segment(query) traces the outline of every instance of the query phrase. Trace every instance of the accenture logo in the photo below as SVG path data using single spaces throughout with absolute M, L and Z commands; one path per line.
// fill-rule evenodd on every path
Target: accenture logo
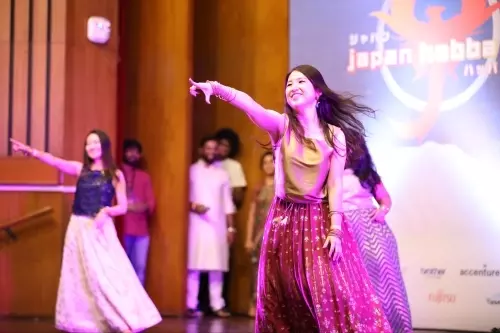
M 483 265 L 483 269 L 474 269 L 468 268 L 464 269 L 460 269 L 460 276 L 481 277 L 491 277 L 496 278 L 500 277 L 500 269 L 491 269 L 486 266 L 488 265 Z

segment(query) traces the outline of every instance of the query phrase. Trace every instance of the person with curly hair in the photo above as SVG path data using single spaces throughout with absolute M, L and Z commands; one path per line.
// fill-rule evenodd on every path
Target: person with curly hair
M 233 200 L 238 209 L 243 203 L 245 191 L 247 187 L 247 183 L 241 163 L 234 158 L 239 154 L 240 146 L 240 140 L 238 134 L 233 129 L 227 128 L 223 128 L 216 132 L 215 136 L 218 141 L 218 147 L 217 151 L 219 162 L 229 175 L 231 184 Z

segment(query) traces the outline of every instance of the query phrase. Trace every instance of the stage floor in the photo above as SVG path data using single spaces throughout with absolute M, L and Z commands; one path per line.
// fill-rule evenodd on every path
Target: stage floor
M 235 317 L 224 319 L 210 318 L 208 317 L 200 320 L 192 319 L 170 318 L 165 318 L 161 324 L 147 331 L 147 333 L 253 333 L 253 320 L 243 317 Z M 54 333 L 58 332 L 53 326 L 53 321 L 47 319 L 41 320 L 0 318 L 0 333 Z M 428 333 L 437 333 L 440 331 L 424 331 Z

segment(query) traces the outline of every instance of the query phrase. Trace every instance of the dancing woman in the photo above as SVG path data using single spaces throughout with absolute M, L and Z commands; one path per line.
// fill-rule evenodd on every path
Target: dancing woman
M 317 69 L 308 65 L 300 65 L 287 74 L 285 82 L 285 114 L 265 109 L 245 93 L 216 82 L 191 82 L 190 93 L 196 97 L 199 89 L 204 93 L 206 102 L 210 104 L 210 96 L 214 95 L 245 112 L 256 125 L 269 133 L 274 147 L 275 161 L 275 197 L 266 222 L 260 259 L 256 319 L 256 333 L 289 332 L 327 333 L 336 332 L 356 332 L 371 333 L 392 332 L 372 287 L 355 242 L 343 220 L 342 199 L 342 178 L 347 155 L 355 155 L 364 135 L 363 125 L 355 118 L 359 114 L 371 114 L 372 110 L 356 103 L 352 97 L 341 96 L 330 89 Z
M 140 332 L 161 322 L 161 316 L 143 288 L 117 236 L 112 218 L 126 213 L 127 209 L 126 183 L 122 172 L 117 169 L 112 157 L 110 138 L 101 130 L 92 130 L 85 140 L 83 162 L 63 160 L 48 153 L 38 151 L 11 138 L 14 151 L 20 151 L 58 169 L 63 172 L 78 177 L 71 216 L 66 232 L 56 308 L 56 327 L 62 331 L 91 333 L 98 332 Z M 115 195 L 117 204 L 113 205 Z
M 385 216 L 390 210 L 392 202 L 389 194 L 383 184 L 375 168 L 366 143 L 361 144 L 363 155 L 355 161 L 348 161 L 344 175 L 343 184 L 344 182 L 343 206 L 346 218 L 354 237 L 358 244 L 360 252 L 375 290 L 383 306 L 384 311 L 391 325 L 393 332 L 402 333 L 412 332 L 412 319 L 406 291 L 400 267 L 397 243 L 393 233 L 385 221 Z M 378 209 L 374 204 L 374 199 L 378 204 Z

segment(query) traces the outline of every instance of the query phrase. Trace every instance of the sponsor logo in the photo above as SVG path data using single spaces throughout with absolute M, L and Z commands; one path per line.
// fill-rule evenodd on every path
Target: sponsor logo
M 480 81 L 475 86 L 483 84 L 487 76 L 499 73 L 497 58 L 499 53 L 498 34 L 500 30 L 500 21 L 494 14 L 500 5 L 496 0 L 489 6 L 484 1 L 467 0 L 462 3 L 460 12 L 453 16 L 445 19 L 441 16 L 442 12 L 447 9 L 447 2 L 428 7 L 427 12 L 428 20 L 416 18 L 415 13 L 416 0 L 394 2 L 389 0 L 385 0 L 381 9 L 368 14 L 377 20 L 377 31 L 366 33 L 351 33 L 348 40 L 349 46 L 349 62 L 346 70 L 351 73 L 361 70 L 382 70 L 383 78 L 394 93 L 396 97 L 407 103 L 416 98 L 407 94 L 401 89 L 392 89 L 397 85 L 388 69 L 393 67 L 412 66 L 419 72 L 425 73 L 422 67 L 426 67 L 437 64 L 445 65 L 450 64 L 465 63 L 462 69 L 464 76 L 477 76 Z M 488 21 L 492 22 L 491 37 L 487 38 L 478 37 L 477 30 Z M 469 98 L 478 91 L 475 88 L 473 93 L 467 94 Z M 387 46 L 391 41 L 392 47 Z
M 377 25 L 375 31 L 351 33 L 346 41 L 349 46 L 347 72 L 353 74 L 359 71 L 379 71 L 390 93 L 409 109 L 418 112 L 412 120 L 387 119 L 400 138 L 423 141 L 436 123 L 439 113 L 456 109 L 468 102 L 483 87 L 489 76 L 500 74 L 498 59 L 500 40 L 500 15 L 495 14 L 500 7 L 500 0 L 473 0 L 451 1 L 442 0 L 427 6 L 425 17 L 416 14 L 417 0 L 408 0 L 400 1 L 384 0 L 381 9 L 369 14 Z M 449 79 L 461 81 L 454 87 L 449 86 Z M 455 8 L 454 2 L 461 3 L 460 9 Z M 444 15 L 449 9 L 454 15 Z M 486 28 L 482 27 L 487 22 L 492 23 Z
M 487 298 L 486 300 L 489 305 L 500 305 L 500 293 L 498 293 L 492 296 Z
M 441 278 L 446 273 L 446 269 L 444 268 L 421 268 L 420 271 L 421 274 L 432 278 Z
M 429 293 L 428 297 L 428 301 L 433 303 L 442 304 L 452 304 L 456 302 L 456 298 L 457 298 L 456 294 L 447 293 L 441 289 L 439 289 L 439 290 L 433 293 Z
M 500 277 L 500 270 L 498 269 L 488 269 L 487 265 L 483 265 L 483 269 L 474 269 L 468 268 L 464 269 L 460 269 L 460 276 L 482 277 Z

